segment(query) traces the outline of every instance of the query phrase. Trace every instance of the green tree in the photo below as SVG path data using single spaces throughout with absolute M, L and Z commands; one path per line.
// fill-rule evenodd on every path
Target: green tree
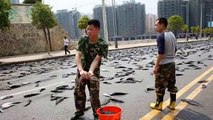
M 37 2 L 42 2 L 42 0 L 24 0 L 23 3 L 26 4 L 35 4 Z
M 187 39 L 188 41 L 188 34 L 187 36 L 188 30 L 189 30 L 188 25 L 184 24 L 184 26 L 183 24 L 181 28 L 183 32 L 184 32 Z
M 9 0 L 0 0 L 0 30 L 2 30 L 9 27 L 10 25 L 9 15 L 9 11 L 11 8 L 11 4 Z
M 90 20 L 88 16 L 82 16 L 78 22 L 78 28 L 82 30 L 85 30 L 86 33 L 86 29 L 88 21 Z
M 52 47 L 50 35 L 49 29 L 55 27 L 57 24 L 56 19 L 53 12 L 52 12 L 50 7 L 47 5 L 43 4 L 40 2 L 35 2 L 37 3 L 33 5 L 32 11 L 31 15 L 32 13 L 32 24 L 37 26 L 38 29 L 42 29 L 44 33 L 45 38 L 47 45 L 48 53 L 50 56 L 50 49 L 52 52 Z
M 208 28 L 204 28 L 206 29 L 203 29 L 203 32 L 207 38 L 208 32 Z
M 212 27 L 210 28 L 209 29 L 209 35 L 210 33 L 209 38 L 210 41 L 213 35 L 213 27 Z
M 200 31 L 200 27 L 198 26 L 192 26 L 191 28 L 191 32 L 195 34 L 196 39 L 198 39 L 198 35 Z
M 181 30 L 182 25 L 184 24 L 183 19 L 181 16 L 177 15 L 172 15 L 174 16 L 169 17 L 168 22 L 168 29 L 169 29 L 174 32 L 175 36 L 176 36 L 178 31 Z

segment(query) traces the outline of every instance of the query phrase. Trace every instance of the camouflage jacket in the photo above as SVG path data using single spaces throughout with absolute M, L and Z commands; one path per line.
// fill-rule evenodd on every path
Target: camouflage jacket
M 90 67 L 90 66 L 95 58 L 97 54 L 98 55 L 101 56 L 105 58 L 107 58 L 108 50 L 108 45 L 105 40 L 104 40 L 100 38 L 99 38 L 97 42 L 93 44 L 89 42 L 89 37 L 85 36 L 87 37 L 82 37 L 78 42 L 77 52 L 78 51 L 80 51 L 82 54 L 81 63 L 82 61 L 82 66 L 85 71 L 89 71 Z M 98 75 L 98 77 L 100 73 L 100 69 L 101 61 L 96 69 L 95 68 L 94 74 Z

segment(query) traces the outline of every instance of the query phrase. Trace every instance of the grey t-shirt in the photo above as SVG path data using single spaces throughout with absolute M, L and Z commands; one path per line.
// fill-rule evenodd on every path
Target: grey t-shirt
M 160 63 L 160 65 L 170 63 L 175 61 L 176 44 L 176 39 L 174 35 L 171 31 L 166 31 L 162 33 L 157 37 L 157 44 L 158 50 L 158 54 L 164 54 L 164 58 L 163 59 Z

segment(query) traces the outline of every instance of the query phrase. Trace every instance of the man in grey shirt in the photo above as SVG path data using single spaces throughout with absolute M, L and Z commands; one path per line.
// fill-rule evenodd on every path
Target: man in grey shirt
M 170 104 L 168 107 L 172 110 L 176 109 L 175 108 L 176 95 L 177 91 L 178 91 L 176 85 L 175 87 L 176 82 L 175 71 L 175 63 L 176 43 L 176 39 L 173 33 L 169 31 L 166 30 L 168 24 L 167 19 L 163 18 L 160 18 L 156 20 L 155 25 L 155 30 L 160 33 L 157 38 L 157 42 L 158 54 L 154 69 L 153 71 L 155 75 L 155 84 L 156 92 L 157 96 L 156 103 L 151 103 L 150 106 L 151 108 L 159 110 L 162 110 L 163 98 L 165 93 L 165 89 L 168 88 L 168 90 L 170 93 Z

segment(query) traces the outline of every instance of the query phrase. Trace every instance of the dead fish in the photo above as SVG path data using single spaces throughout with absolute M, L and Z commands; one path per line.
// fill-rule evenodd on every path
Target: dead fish
M 201 80 L 196 83 L 207 83 L 209 81 L 207 80 Z
M 51 92 L 56 93 L 63 93 L 63 91 L 59 90 L 51 90 Z
M 50 78 L 54 78 L 58 76 L 56 75 L 51 75 Z
M 179 73 L 174 74 L 177 76 L 183 76 L 183 74 Z
M 9 88 L 13 89 L 21 87 L 21 85 L 19 84 L 14 84 L 9 86 L 11 87 Z
M 70 90 L 72 89 L 68 86 L 70 85 L 63 85 L 56 87 L 55 91 L 56 90 Z
M 108 99 L 104 100 L 102 103 L 101 101 L 101 106 L 108 105 L 106 104 L 110 103 L 110 99 Z
M 47 89 L 45 88 L 41 88 L 40 91 L 41 92 Z
M 103 114 L 109 114 L 107 115 L 115 114 L 115 112 L 107 111 L 102 109 L 104 108 L 100 107 L 100 113 Z
M 20 104 L 22 102 L 10 102 L 6 103 L 3 103 L 1 106 L 2 110 L 9 108 L 17 104 Z
M 13 95 L 9 95 L 8 96 L 4 96 L 4 97 L 0 99 L 3 100 L 9 99 L 13 97 Z
M 196 61 L 189 61 L 187 62 L 183 62 L 186 64 L 192 64 Z
M 57 105 L 69 97 L 58 97 L 60 98 L 56 99 L 56 105 Z
M 129 93 L 119 92 L 115 92 L 113 93 L 108 94 L 111 96 L 119 96 L 128 94 Z
M 201 104 L 196 101 L 188 99 L 181 99 L 182 102 L 186 102 L 191 105 L 197 106 L 201 106 L 199 105 Z
M 156 89 L 154 88 L 148 88 L 144 91 L 147 93 L 149 91 L 154 91 Z
M 84 111 L 88 111 L 91 107 L 92 106 L 89 106 L 85 107 Z
M 32 93 L 25 95 L 24 94 L 24 98 L 32 97 L 40 94 L 40 92 L 36 92 L 38 93 Z
M 101 83 L 105 84 L 112 84 L 112 83 L 105 81 Z
M 3 113 L 4 112 L 2 108 L 0 106 L 0 113 Z
M 53 94 L 49 97 L 51 97 L 50 100 L 51 101 L 57 100 L 59 97 L 60 96 L 54 96 Z
M 31 82 L 24 82 L 20 84 L 24 86 L 25 85 L 31 84 Z
M 110 98 L 110 102 L 111 101 L 119 103 L 124 103 L 124 101 L 114 98 Z
M 122 81 L 116 81 L 118 82 L 114 82 L 117 83 L 122 83 Z
M 109 78 L 105 78 L 105 80 L 113 80 L 115 78 L 113 77 L 107 77 Z
M 115 69 L 122 68 L 127 68 L 124 66 L 116 66 Z
M 27 102 L 28 103 L 23 106 L 25 107 L 31 104 L 32 100 L 28 100 Z

